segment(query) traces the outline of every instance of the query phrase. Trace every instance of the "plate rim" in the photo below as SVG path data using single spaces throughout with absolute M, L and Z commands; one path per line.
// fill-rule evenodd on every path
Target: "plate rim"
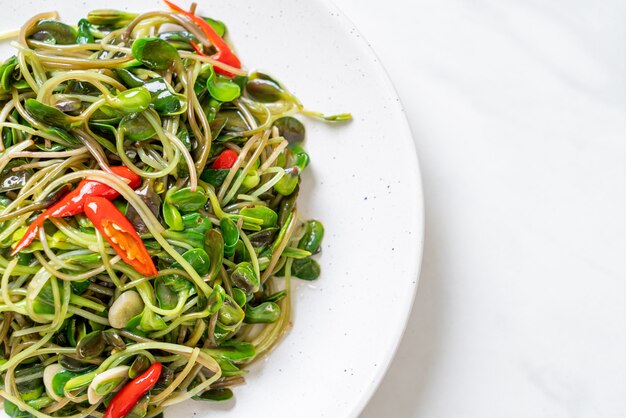
M 367 39 L 344 11 L 332 0 L 315 0 L 318 4 L 335 13 L 341 21 L 341 28 L 352 41 L 359 45 L 364 53 L 375 61 L 374 67 L 380 73 L 386 85 L 378 87 L 387 91 L 390 96 L 395 99 L 395 111 L 402 114 L 402 128 L 406 133 L 404 137 L 410 143 L 409 148 L 412 152 L 412 156 L 414 171 L 413 175 L 406 178 L 415 183 L 410 186 L 415 186 L 417 194 L 417 218 L 415 222 L 418 232 L 413 239 L 417 249 L 416 256 L 411 266 L 411 273 L 406 276 L 414 276 L 415 284 L 411 293 L 403 302 L 402 326 L 397 327 L 382 363 L 378 366 L 373 380 L 358 397 L 358 401 L 352 408 L 349 417 L 358 417 L 363 411 L 379 388 L 395 357 L 405 334 L 413 307 L 415 302 L 420 280 L 424 248 L 425 228 L 425 211 L 423 181 L 415 137 L 412 130 L 401 100 L 388 72 L 378 55 Z M 359 39 L 350 36 L 350 32 L 356 33 Z

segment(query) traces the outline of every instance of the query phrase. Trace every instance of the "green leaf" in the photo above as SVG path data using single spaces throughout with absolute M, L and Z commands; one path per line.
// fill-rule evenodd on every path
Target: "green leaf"
M 241 239 L 236 244 L 235 248 L 235 252 L 233 260 L 237 263 L 240 263 L 246 261 L 251 261 L 251 258 L 248 250 L 246 246 Z
M 311 252 L 302 249 L 290 247 L 286 247 L 281 255 L 281 256 L 286 257 L 297 259 L 302 259 L 311 256 Z
M 182 216 L 184 228 L 185 232 L 191 231 L 195 231 L 204 234 L 212 228 L 212 224 L 209 218 L 197 212 L 195 213 L 187 213 Z M 207 249 L 205 244 L 205 250 L 209 253 Z
M 16 55 L 12 57 L 5 61 L 0 68 L 0 86 L 3 92 L 8 92 L 11 90 L 14 79 L 13 75 L 14 71 L 18 63 Z
M 267 75 L 257 72 L 250 75 L 250 76 L 246 85 L 246 90 L 247 94 L 257 101 L 264 103 L 269 103 L 276 102 L 286 97 L 287 95 L 283 88 L 282 88 L 278 82 Z
M 231 102 L 241 95 L 241 91 L 239 85 L 235 83 L 232 79 L 216 74 L 212 66 L 209 66 L 209 75 L 207 81 L 207 89 L 211 97 L 221 102 Z
M 205 391 L 198 395 L 191 397 L 195 400 L 212 401 L 225 401 L 231 399 L 233 396 L 233 392 L 228 388 L 219 388 L 217 389 L 212 389 Z
M 204 242 L 204 235 L 203 233 L 193 229 L 187 230 L 184 229 L 184 223 L 183 226 L 184 232 L 179 232 L 171 230 L 167 230 L 165 234 L 166 238 L 175 240 L 183 242 L 187 244 L 193 248 L 203 248 Z
M 304 259 L 297 259 L 293 261 L 292 268 L 292 275 L 301 279 L 310 281 L 318 278 L 321 272 L 321 269 L 318 262 L 314 260 L 309 257 Z
M 212 185 L 216 188 L 219 188 L 222 184 L 230 171 L 229 169 L 208 169 L 204 170 L 200 176 L 200 179 Z
M 201 276 L 206 275 L 209 271 L 211 265 L 209 257 L 205 250 L 199 248 L 195 248 L 185 252 L 182 256 L 194 269 Z
M 74 280 L 69 284 L 71 284 L 71 288 L 73 293 L 77 295 L 80 295 L 86 291 L 91 283 L 89 280 L 84 280 L 80 281 Z M 97 257 L 95 262 L 98 262 L 100 257 L 98 254 L 95 254 Z
M 94 370 L 97 366 L 87 363 L 85 363 L 72 357 L 67 356 L 62 354 L 59 358 L 59 363 L 64 369 L 74 373 L 75 375 L 79 375 Z
M 166 199 L 163 203 L 162 214 L 163 212 L 163 217 L 166 223 L 172 230 L 176 231 L 180 231 L 184 230 L 184 226 L 181 214 L 176 207 L 170 204 Z
M 126 69 L 120 68 L 113 70 L 116 74 L 127 87 L 132 88 L 140 87 L 144 85 L 144 80 L 138 77 L 130 71 Z
M 33 255 L 28 253 L 18 253 L 16 256 L 18 260 L 18 265 L 27 266 L 29 265 L 33 258 Z
M 128 371 L 128 375 L 130 379 L 134 379 L 140 375 L 144 372 L 151 366 L 151 362 L 145 355 L 139 354 L 132 363 Z
M 149 91 L 143 87 L 138 87 L 126 90 L 119 93 L 115 96 L 110 98 L 107 102 L 113 108 L 125 114 L 130 114 L 144 111 L 149 107 L 152 97 Z
M 288 196 L 293 193 L 297 186 L 299 181 L 300 168 L 297 166 L 296 166 L 285 169 L 285 174 L 280 179 L 274 186 L 274 190 L 280 194 L 284 196 Z
M 214 360 L 216 360 L 222 372 L 222 376 L 227 377 L 246 375 L 244 374 L 248 373 L 244 370 L 242 370 L 236 365 L 232 362 L 223 358 L 218 358 Z M 222 334 L 220 328 L 216 327 L 215 337 L 217 342 L 222 338 Z
M 72 27 L 56 20 L 49 19 L 45 19 L 38 22 L 33 29 L 29 37 L 40 40 L 43 38 L 44 42 L 62 45 L 68 45 L 76 43 L 77 34 L 76 30 Z
M 196 211 L 204 207 L 208 200 L 208 196 L 200 189 L 194 192 L 193 193 L 189 187 L 187 187 L 170 192 L 169 190 L 166 196 L 166 201 L 181 211 L 188 212 Z
M 303 149 L 299 144 L 295 146 L 291 147 L 291 154 L 294 165 L 299 167 L 301 172 L 309 165 L 310 161 L 310 157 Z
M 171 287 L 166 285 L 162 277 L 158 277 L 160 278 L 155 279 L 155 291 L 158 302 L 161 309 L 172 309 L 176 307 L 178 302 L 178 293 L 174 291 Z
M 12 418 L 30 418 L 34 416 L 29 413 L 21 410 L 16 406 L 16 405 L 5 399 L 3 404 L 4 410 L 7 415 Z
M 156 131 L 152 125 L 148 121 L 143 113 L 131 113 L 122 119 L 119 124 L 119 128 L 124 131 L 125 138 L 132 141 L 144 141 L 156 136 Z
M 191 137 L 189 131 L 184 123 L 181 123 L 178 133 L 176 135 L 183 143 L 188 151 L 191 151 L 192 147 Z
M 311 254 L 315 254 L 319 252 L 321 248 L 321 244 L 323 239 L 324 233 L 324 228 L 323 224 L 319 221 L 315 220 L 308 220 L 305 225 L 305 232 L 303 236 L 300 240 L 298 246 L 300 248 L 310 252 Z
M 91 31 L 91 26 L 90 22 L 86 19 L 80 19 L 78 23 L 78 30 L 76 40 L 76 44 L 88 44 L 94 42 L 94 37 Z
M 204 247 L 210 259 L 210 268 L 208 274 L 210 280 L 214 280 L 220 272 L 222 265 L 224 250 L 224 242 L 221 233 L 215 229 L 210 229 L 205 233 Z
M 246 192 L 251 189 L 259 185 L 261 179 L 259 173 L 255 170 L 250 170 L 245 177 L 241 185 L 241 191 L 245 193 Z
M 103 353 L 105 349 L 107 344 L 104 337 L 102 331 L 98 331 L 94 331 L 81 338 L 77 345 L 76 352 L 79 358 L 84 359 L 88 359 L 96 357 Z
M 78 342 L 87 335 L 86 326 L 85 321 L 72 318 L 73 319 L 69 319 L 68 326 L 66 332 L 67 339 L 72 347 L 76 347 Z
M 190 292 L 194 290 L 194 286 L 192 282 L 181 276 L 177 275 L 167 275 L 161 277 L 163 283 L 172 289 L 176 293 Z M 180 266 L 176 263 L 172 264 L 172 268 L 180 268 Z
M 62 370 L 62 371 L 54 375 L 52 379 L 52 388 L 55 394 L 61 397 L 65 397 L 64 390 L 65 386 L 68 381 L 73 378 L 77 376 L 77 374 L 71 372 L 66 370 Z
M 38 399 L 44 391 L 43 379 L 39 377 L 31 377 L 31 376 L 43 373 L 43 367 L 38 364 L 30 367 L 20 369 L 15 372 L 15 379 L 18 380 L 17 387 L 19 393 L 22 400 L 27 401 Z
M 165 70 L 173 66 L 175 62 L 180 60 L 180 57 L 176 48 L 171 45 L 167 42 L 157 37 L 149 37 L 145 38 L 139 38 L 134 41 L 132 47 L 133 56 L 148 68 L 154 70 Z
M 48 280 L 37 295 L 34 300 L 33 305 L 33 309 L 35 313 L 42 314 L 55 314 L 55 306 L 53 294 L 52 287 L 50 280 Z M 59 286 L 59 296 L 61 300 L 63 297 L 63 289 Z
M 234 287 L 236 288 L 232 288 L 232 294 L 233 298 L 238 305 L 243 308 L 246 304 L 248 299 L 248 297 L 245 292 L 242 289 Z
M 276 303 L 272 302 L 264 302 L 257 306 L 253 307 L 248 305 L 246 309 L 245 318 L 245 322 L 250 324 L 263 323 L 272 323 L 276 321 L 280 316 L 280 307 Z
M 193 51 L 193 46 L 192 48 L 191 42 L 198 42 L 196 38 L 190 33 L 186 31 L 170 31 L 166 32 L 162 32 L 158 34 L 158 37 L 166 41 L 179 50 Z
M 303 171 L 310 163 L 311 159 L 307 153 L 303 149 L 298 146 L 291 149 L 291 156 L 293 160 L 294 165 L 300 168 L 300 171 Z
M 152 104 L 154 108 L 160 115 L 169 116 L 177 115 L 185 112 L 187 108 L 187 101 L 184 95 L 173 93 L 167 89 L 160 91 L 154 98 L 153 96 Z
M 220 220 L 220 226 L 224 242 L 224 254 L 226 257 L 230 257 L 234 254 L 235 248 L 239 239 L 239 231 L 236 225 L 230 218 L 225 217 Z
M 264 302 L 277 302 L 281 300 L 285 297 L 286 297 L 287 293 L 284 289 L 280 291 L 275 293 L 261 300 Z
M 272 227 L 276 225 L 278 218 L 277 213 L 271 209 L 265 206 L 259 205 L 254 205 L 249 207 L 246 207 L 240 210 L 239 214 L 245 217 L 255 218 L 263 221 L 260 226 L 264 228 L 267 227 Z
M 235 302 L 233 298 L 228 295 L 224 295 L 224 302 L 219 310 L 218 317 L 218 321 L 223 328 L 229 330 L 235 330 L 239 327 L 243 320 L 245 316 L 245 314 L 241 307 Z
M 27 99 L 25 103 L 25 109 L 32 117 L 45 124 L 51 126 L 61 128 L 68 131 L 72 126 L 68 120 L 68 115 L 53 107 L 44 104 L 34 99 Z
M 89 12 L 87 18 L 89 22 L 95 25 L 112 26 L 124 25 L 128 23 L 138 15 L 122 11 L 109 9 L 103 9 L 101 10 L 93 10 Z
M 4 144 L 5 148 L 9 148 L 10 147 L 19 141 L 19 138 L 15 132 L 15 130 L 11 128 L 6 128 L 2 129 L 2 143 Z
M 273 242 L 277 235 L 279 231 L 279 227 L 270 227 L 272 228 L 267 228 L 249 235 L 248 237 L 252 245 L 256 248 L 264 248 L 268 246 Z
M 275 120 L 274 125 L 279 129 L 279 135 L 283 137 L 288 141 L 291 146 L 302 143 L 305 138 L 305 126 L 297 119 L 293 117 L 289 116 L 285 116 Z
M 260 278 L 256 274 L 251 264 L 247 262 L 242 262 L 237 265 L 231 274 L 231 279 L 234 285 L 243 290 L 247 293 L 254 293 L 258 291 L 260 287 Z
M 139 325 L 140 329 L 146 332 L 159 331 L 167 328 L 167 325 L 163 319 L 158 315 L 151 310 L 146 308 L 141 315 L 141 319 Z
M 223 359 L 234 362 L 246 360 L 252 358 L 256 355 L 256 352 L 253 344 L 248 342 L 227 341 L 219 346 L 218 348 L 203 348 L 202 351 L 216 359 Z
M 225 297 L 225 291 L 221 285 L 215 285 L 207 301 L 207 309 L 211 315 L 215 314 L 222 307 Z
M 30 169 L 20 169 L 21 164 L 26 164 L 26 160 L 20 159 L 14 159 L 9 161 L 9 162 L 0 173 L 0 193 L 4 193 L 8 191 L 21 189 L 33 175 L 33 171 Z

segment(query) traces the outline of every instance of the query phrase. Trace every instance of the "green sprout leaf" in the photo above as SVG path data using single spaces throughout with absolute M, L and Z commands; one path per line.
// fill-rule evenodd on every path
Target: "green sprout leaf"
M 56 20 L 46 19 L 38 22 L 35 26 L 32 33 L 28 36 L 37 40 L 41 40 L 47 43 L 62 45 L 68 45 L 76 43 L 77 34 L 76 30 L 72 27 Z
M 138 87 L 130 89 L 121 92 L 107 101 L 110 106 L 119 111 L 125 114 L 130 114 L 144 111 L 149 107 L 152 98 L 150 93 L 145 87 Z
M 259 205 L 255 205 L 248 207 L 246 207 L 240 210 L 240 215 L 245 217 L 254 218 L 263 222 L 259 225 L 262 227 L 272 227 L 276 225 L 278 218 L 277 213 L 271 209 L 265 206 Z
M 272 323 L 276 321 L 280 316 L 280 307 L 276 303 L 272 302 L 265 302 L 255 307 L 247 306 L 246 311 L 245 318 L 245 322 L 250 324 L 261 323 Z
M 210 258 L 204 249 L 199 248 L 195 248 L 187 251 L 182 255 L 185 260 L 193 267 L 200 276 L 206 275 L 209 271 L 211 264 Z
M 54 127 L 60 128 L 68 131 L 71 127 L 68 115 L 53 107 L 44 104 L 34 99 L 27 99 L 25 103 L 25 109 L 32 117 L 45 124 Z
M 76 44 L 88 44 L 94 42 L 94 37 L 92 33 L 92 27 L 90 22 L 86 19 L 80 19 L 78 23 L 78 30 L 76 40 Z
M 155 37 L 148 37 L 146 38 L 139 38 L 134 41 L 132 47 L 133 56 L 149 69 L 156 70 L 165 70 L 172 67 L 177 62 L 181 60 L 178 52 L 175 47 L 171 45 L 165 40 Z
M 310 252 L 311 254 L 315 254 L 319 252 L 321 248 L 321 244 L 324 234 L 324 228 L 323 224 L 319 221 L 315 220 L 308 220 L 305 225 L 305 232 L 303 236 L 300 240 L 298 246 L 300 248 Z
M 122 11 L 109 9 L 103 9 L 101 10 L 94 10 L 89 12 L 88 15 L 87 20 L 91 23 L 95 25 L 110 26 L 119 26 L 127 24 L 138 15 Z
M 212 97 L 221 102 L 231 102 L 241 95 L 241 91 L 239 85 L 235 83 L 232 79 L 216 74 L 212 66 L 209 66 L 209 75 L 207 81 L 207 89 Z
M 258 291 L 260 287 L 260 278 L 256 274 L 251 264 L 247 262 L 242 262 L 236 266 L 231 275 L 231 279 L 234 285 L 243 290 L 247 293 L 253 293 Z
M 124 131 L 125 138 L 134 141 L 144 141 L 156 136 L 156 131 L 152 125 L 148 121 L 143 113 L 131 113 L 122 119 L 119 124 L 119 128 Z
M 169 192 L 166 197 L 166 201 L 178 209 L 183 212 L 189 212 L 196 211 L 204 207 L 208 200 L 208 196 L 200 189 L 194 192 L 188 187 L 187 187 Z
M 274 126 L 278 128 L 280 136 L 282 136 L 288 141 L 291 146 L 304 142 L 305 138 L 305 128 L 303 124 L 297 119 L 293 117 L 289 116 L 285 116 L 278 119 L 274 122 Z

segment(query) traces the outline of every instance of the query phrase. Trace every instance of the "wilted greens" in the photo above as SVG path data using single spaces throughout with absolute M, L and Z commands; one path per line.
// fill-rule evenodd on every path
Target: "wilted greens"
M 171 5 L 172 10 L 138 14 L 113 10 L 95 10 L 74 24 L 61 23 L 56 13 L 39 14 L 26 22 L 13 44 L 17 52 L 0 66 L 0 379 L 5 412 L 12 417 L 102 416 L 118 390 L 158 362 L 163 366 L 158 382 L 134 404 L 131 417 L 158 417 L 166 406 L 188 399 L 222 401 L 233 397 L 232 388 L 243 382 L 246 366 L 268 352 L 290 327 L 291 276 L 312 281 L 320 276 L 320 266 L 314 255 L 320 252 L 325 229 L 318 220 L 300 220 L 297 205 L 301 179 L 311 159 L 304 149 L 305 128 L 299 115 L 334 121 L 349 120 L 349 115 L 326 116 L 306 109 L 278 80 L 266 74 L 245 71 L 224 39 L 227 29 L 223 22 L 182 11 Z

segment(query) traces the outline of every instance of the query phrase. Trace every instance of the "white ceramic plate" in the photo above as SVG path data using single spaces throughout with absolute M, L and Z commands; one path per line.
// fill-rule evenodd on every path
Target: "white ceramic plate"
M 353 112 L 354 122 L 344 125 L 330 125 L 311 120 L 307 120 L 307 148 L 313 161 L 304 178 L 299 207 L 305 217 L 317 217 L 325 223 L 326 233 L 320 261 L 323 271 L 320 280 L 310 283 L 299 282 L 296 287 L 293 329 L 271 355 L 251 368 L 246 385 L 236 388 L 234 401 L 221 404 L 190 401 L 166 411 L 166 417 L 353 417 L 358 415 L 382 378 L 400 340 L 415 292 L 422 249 L 423 223 L 422 194 L 415 148 L 399 99 L 376 57 L 357 31 L 332 4 L 322 1 L 261 0 L 200 2 L 198 11 L 226 22 L 232 40 L 246 67 L 263 69 L 284 82 L 309 108 L 331 113 Z M 2 32 L 16 28 L 33 14 L 56 8 L 66 22 L 75 22 L 89 10 L 99 8 L 114 8 L 144 11 L 163 8 L 162 2 L 149 0 L 108 0 L 104 1 L 48 0 L 16 1 L 7 6 L 0 27 Z M 4 46 L 1 57 L 7 57 L 11 49 Z

